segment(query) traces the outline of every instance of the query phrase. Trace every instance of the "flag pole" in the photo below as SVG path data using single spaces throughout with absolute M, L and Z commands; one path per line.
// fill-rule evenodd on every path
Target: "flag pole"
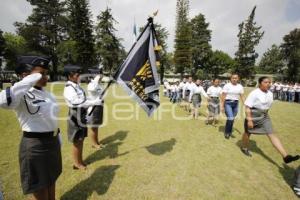
M 158 10 L 152 14 L 154 15 L 152 16 L 151 16 L 146 20 L 148 21 L 142 32 L 139 35 L 139 36 L 127 54 L 126 57 L 126 59 L 131 52 L 137 43 L 137 42 L 141 37 L 144 33 L 148 27 L 149 25 L 153 24 L 153 18 L 157 15 L 158 11 Z M 114 74 L 110 79 L 108 83 L 104 89 L 99 96 L 99 99 L 101 99 L 106 93 L 109 88 L 116 78 L 120 72 L 122 68 L 123 62 L 118 68 Z M 89 117 L 93 112 L 94 111 L 96 106 L 93 106 L 91 111 L 88 114 Z

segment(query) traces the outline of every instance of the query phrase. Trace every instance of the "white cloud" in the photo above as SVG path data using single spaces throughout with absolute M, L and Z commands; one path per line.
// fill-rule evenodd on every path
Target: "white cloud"
M 262 26 L 262 29 L 266 32 L 257 49 L 260 55 L 273 44 L 281 44 L 283 36 L 290 32 L 294 28 L 299 27 L 300 22 L 300 18 L 294 18 L 300 15 L 293 15 L 293 20 L 288 20 L 288 16 L 297 9 L 290 9 L 291 1 L 295 4 L 295 0 L 226 0 L 190 0 L 190 18 L 200 13 L 204 14 L 207 20 L 210 24 L 210 28 L 212 31 L 212 45 L 214 49 L 220 49 L 228 53 L 233 56 L 237 48 L 237 42 L 238 24 L 248 17 L 254 5 L 257 5 L 256 16 L 257 24 Z M 174 41 L 176 6 L 176 0 L 90 0 L 90 8 L 93 15 L 93 21 L 96 21 L 96 16 L 108 6 L 112 8 L 113 16 L 120 23 L 116 25 L 118 37 L 123 38 L 123 44 L 128 51 L 133 42 L 133 22 L 134 16 L 138 27 L 143 26 L 146 22 L 149 15 L 158 9 L 160 14 L 154 20 L 166 27 L 170 34 L 168 41 L 169 50 L 173 50 Z M 13 23 L 16 21 L 24 21 L 31 11 L 30 5 L 24 0 L 0 0 L 2 6 L 0 8 L 0 19 L 1 29 L 5 31 L 14 31 Z

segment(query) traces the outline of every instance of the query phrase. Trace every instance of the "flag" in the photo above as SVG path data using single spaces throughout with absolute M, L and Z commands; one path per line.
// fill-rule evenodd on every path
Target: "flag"
M 158 57 L 158 50 L 160 49 L 157 41 L 154 27 L 153 23 L 152 18 L 148 18 L 149 22 L 130 51 L 127 57 L 121 66 L 115 78 L 117 81 L 132 98 L 137 101 L 140 106 L 144 109 L 149 117 L 153 112 L 159 105 L 159 86 L 160 88 L 159 78 L 157 73 Z

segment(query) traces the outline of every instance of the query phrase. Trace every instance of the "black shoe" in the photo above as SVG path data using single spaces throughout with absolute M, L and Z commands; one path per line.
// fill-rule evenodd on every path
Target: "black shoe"
M 230 137 L 230 135 L 228 134 L 223 135 L 225 136 L 225 139 L 229 139 Z
M 295 194 L 300 198 L 300 188 L 295 186 L 292 186 L 292 188 Z
M 288 163 L 298 160 L 300 157 L 299 155 L 294 156 L 288 155 L 282 159 L 285 161 L 283 162 Z
M 241 147 L 240 149 L 242 152 L 243 153 L 247 156 L 252 157 L 252 155 L 249 150 L 250 149 L 244 148 Z

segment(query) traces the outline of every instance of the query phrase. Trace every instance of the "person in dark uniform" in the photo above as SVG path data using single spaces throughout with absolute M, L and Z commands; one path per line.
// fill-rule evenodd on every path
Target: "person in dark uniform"
M 82 155 L 83 151 L 83 145 L 84 139 L 87 135 L 87 108 L 94 105 L 102 105 L 102 100 L 98 98 L 94 100 L 87 99 L 85 92 L 79 85 L 80 79 L 81 67 L 71 65 L 67 65 L 64 69 L 66 75 L 68 79 L 64 89 L 64 97 L 67 104 L 69 108 L 69 114 L 67 127 L 68 131 L 68 137 L 69 141 L 73 143 L 73 156 L 74 162 L 73 169 L 81 169 L 86 170 L 86 165 L 83 161 Z
M 270 141 L 278 152 L 280 153 L 285 163 L 289 163 L 293 161 L 298 160 L 300 157 L 299 155 L 294 156 L 288 155 L 286 151 L 280 141 L 278 137 L 274 134 L 270 117 L 268 112 L 272 104 L 273 100 L 273 93 L 269 90 L 271 82 L 268 77 L 262 77 L 258 79 L 259 84 L 259 88 L 255 89 L 249 94 L 245 102 L 246 110 L 246 118 L 244 122 L 245 133 L 243 134 L 242 141 L 241 151 L 248 156 L 252 156 L 248 148 L 249 144 L 250 136 L 252 134 L 267 135 Z
M 89 126 L 91 127 L 91 131 L 90 135 L 92 143 L 92 147 L 96 149 L 100 149 L 104 146 L 100 143 L 99 144 L 98 132 L 99 126 L 102 125 L 103 121 L 103 105 L 98 105 L 97 107 L 96 105 L 88 121 Z M 92 70 L 91 68 L 90 72 L 94 74 L 95 74 L 95 76 L 90 82 L 87 87 L 89 100 L 90 99 L 95 100 L 100 97 L 101 94 L 103 90 L 100 85 L 101 81 L 103 77 L 103 73 L 102 69 L 96 69 Z M 88 109 L 88 114 L 90 113 L 94 106 L 90 106 Z
M 23 133 L 20 145 L 19 156 L 21 183 L 24 194 L 28 194 L 33 193 L 33 199 L 40 200 L 55 200 L 55 185 L 57 178 L 61 175 L 62 167 L 61 152 L 59 138 L 59 132 L 57 119 L 59 110 L 59 107 L 53 95 L 42 88 L 47 85 L 49 65 L 50 60 L 44 57 L 30 56 L 23 56 L 18 59 L 19 65 L 15 71 L 23 79 L 0 93 L 0 107 L 7 109 L 14 109 L 16 113 Z

